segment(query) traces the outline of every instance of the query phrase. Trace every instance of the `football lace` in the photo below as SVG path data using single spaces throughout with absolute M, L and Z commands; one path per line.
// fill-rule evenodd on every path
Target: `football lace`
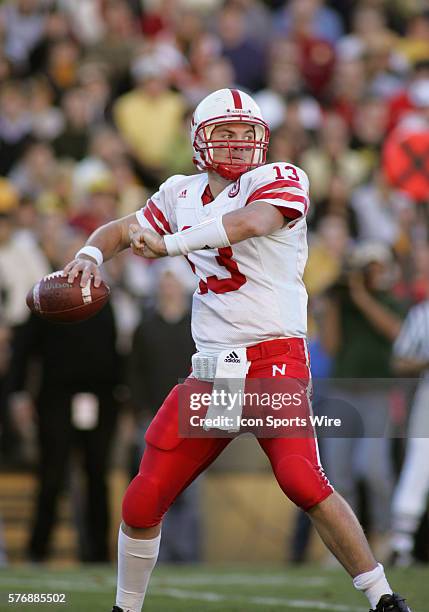
M 45 276 L 44 277 L 43 279 L 44 281 L 59 277 L 60 277 L 63 275 L 63 271 L 61 269 L 60 271 L 56 271 L 49 274 Z

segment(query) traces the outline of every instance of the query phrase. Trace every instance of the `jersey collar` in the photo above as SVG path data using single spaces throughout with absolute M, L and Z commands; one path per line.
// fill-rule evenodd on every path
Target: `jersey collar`
M 203 206 L 210 203 L 214 200 L 209 184 L 208 183 L 201 197 L 201 199 Z

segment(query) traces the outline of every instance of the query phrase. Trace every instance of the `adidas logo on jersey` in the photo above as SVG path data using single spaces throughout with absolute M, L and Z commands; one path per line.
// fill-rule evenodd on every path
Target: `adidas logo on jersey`
M 241 361 L 237 354 L 236 355 L 235 351 L 232 351 L 224 360 L 225 363 L 240 363 Z
M 187 194 L 187 189 L 184 189 L 178 196 L 178 198 L 186 198 Z

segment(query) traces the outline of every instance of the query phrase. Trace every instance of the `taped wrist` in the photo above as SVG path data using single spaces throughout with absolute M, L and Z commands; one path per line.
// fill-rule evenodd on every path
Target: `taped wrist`
M 190 252 L 209 248 L 214 249 L 230 246 L 230 242 L 227 235 L 222 220 L 222 216 L 207 220 L 200 224 L 173 234 L 164 236 L 165 245 L 169 256 L 186 255 Z
M 96 247 L 88 245 L 82 248 L 76 253 L 75 258 L 76 260 L 81 255 L 85 255 L 90 257 L 95 260 L 98 267 L 102 264 L 104 260 L 102 251 Z

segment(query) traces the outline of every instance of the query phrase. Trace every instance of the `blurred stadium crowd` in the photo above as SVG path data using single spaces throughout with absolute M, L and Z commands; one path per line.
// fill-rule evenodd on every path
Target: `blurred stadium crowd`
M 2 458 L 5 465 L 32 464 L 38 456 L 43 470 L 39 507 L 29 552 L 35 560 L 44 558 L 58 492 L 63 479 L 73 428 L 87 433 L 78 442 L 87 454 L 92 520 L 102 534 L 86 558 L 99 561 L 108 558 L 103 537 L 107 523 L 105 474 L 119 406 L 132 405 L 142 424 L 154 412 L 177 377 L 186 374 L 192 347 L 189 335 L 189 297 L 195 284 L 182 262 L 149 263 L 126 252 L 104 266 L 106 279 L 112 289 L 111 305 L 99 318 L 70 330 L 31 320 L 24 301 L 27 291 L 43 275 L 64 265 L 99 225 L 138 209 L 169 175 L 194 173 L 188 126 L 193 107 L 209 92 L 225 87 L 238 87 L 254 95 L 272 131 L 269 161 L 287 160 L 302 167 L 310 177 L 312 207 L 308 218 L 310 253 L 305 278 L 309 294 L 309 335 L 315 376 L 390 377 L 390 348 L 398 332 L 397 317 L 403 318 L 409 307 L 428 298 L 429 284 L 428 200 L 429 184 L 429 13 L 423 0 L 141 0 L 10 0 L 0 5 L 0 378 Z M 366 449 L 376 472 L 373 484 L 382 502 L 373 519 L 382 534 L 389 530 L 388 511 L 394 481 L 389 468 Z M 361 292 L 374 290 L 391 315 L 391 328 L 379 331 L 384 341 L 374 340 L 374 329 L 368 333 Z M 341 302 L 347 339 L 337 343 L 331 305 L 345 292 L 348 297 Z M 33 387 L 37 379 L 36 410 L 24 392 Z M 32 367 L 31 354 L 41 354 L 41 373 Z M 95 405 L 99 411 L 98 426 L 91 430 Z M 416 136 L 401 148 L 401 137 Z M 35 451 L 27 439 L 41 441 Z M 141 428 L 132 433 L 140 441 Z

